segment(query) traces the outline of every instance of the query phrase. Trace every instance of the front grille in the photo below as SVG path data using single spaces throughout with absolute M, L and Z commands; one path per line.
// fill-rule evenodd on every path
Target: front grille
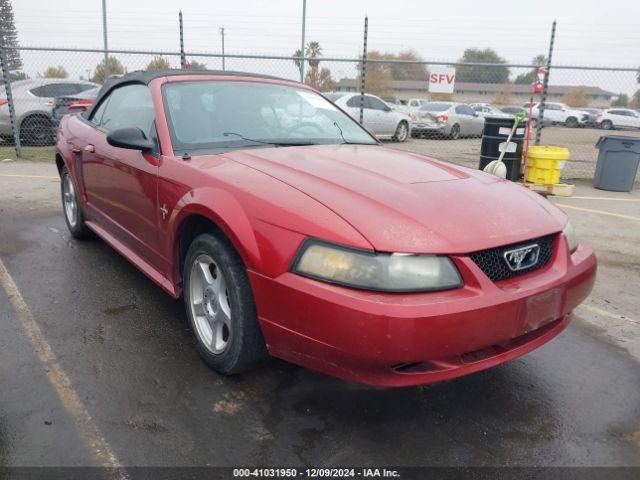
M 557 234 L 553 234 L 524 242 L 502 246 L 477 252 L 471 253 L 470 257 L 478 266 L 491 280 L 496 281 L 508 279 L 543 267 L 547 265 L 551 259 Z M 510 270 L 503 255 L 505 251 L 524 246 L 533 244 L 538 243 L 540 250 L 537 263 L 525 269 L 517 271 Z

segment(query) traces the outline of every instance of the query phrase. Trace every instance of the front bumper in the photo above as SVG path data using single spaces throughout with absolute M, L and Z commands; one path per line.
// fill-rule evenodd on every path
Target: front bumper
M 344 288 L 286 273 L 274 279 L 250 271 L 250 279 L 258 308 L 260 324 L 271 354 L 302 366 L 345 379 L 378 386 L 401 386 L 432 383 L 479 371 L 518 357 L 542 345 L 560 333 L 570 321 L 570 312 L 587 297 L 595 281 L 596 261 L 593 249 L 583 244 L 570 256 L 564 241 L 557 241 L 552 259 L 546 267 L 509 280 L 493 283 L 468 256 L 452 257 L 466 282 L 463 288 L 441 292 L 406 294 L 386 294 Z

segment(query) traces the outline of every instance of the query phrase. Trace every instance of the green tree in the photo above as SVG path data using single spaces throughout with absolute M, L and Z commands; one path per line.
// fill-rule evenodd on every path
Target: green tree
M 635 109 L 640 109 L 640 89 L 638 89 L 634 94 L 631 99 L 628 106 Z
M 490 66 L 480 65 L 465 65 L 456 67 L 456 80 L 460 82 L 493 83 L 507 83 L 509 78 L 509 68 L 503 65 L 507 62 L 497 54 L 494 50 L 487 48 L 483 50 L 471 48 L 465 50 L 462 57 L 457 61 L 460 63 L 482 63 L 495 64 Z
M 391 72 L 390 63 L 374 63 L 366 63 L 365 91 L 383 97 L 389 96 L 392 88 L 392 82 L 393 78 Z M 375 50 L 368 53 L 367 58 L 371 60 L 385 60 L 385 54 Z M 361 62 L 358 67 L 358 72 L 362 71 Z M 360 83 L 360 78 L 358 78 L 358 86 Z
M 629 99 L 628 95 L 624 93 L 620 93 L 615 100 L 612 101 L 611 104 L 612 107 L 627 107 L 629 103 Z
M 157 70 L 161 70 L 170 69 L 171 67 L 168 61 L 164 58 L 160 56 L 156 56 L 150 61 L 146 67 L 147 71 Z
M 126 71 L 122 64 L 113 56 L 108 56 L 109 75 L 123 75 Z M 104 62 L 99 62 L 96 67 L 93 74 L 90 79 L 92 82 L 102 84 L 105 79 Z
M 60 65 L 56 67 L 50 65 L 43 73 L 37 74 L 41 78 L 58 78 L 63 79 L 68 77 L 68 73 L 63 66 Z
M 335 89 L 336 83 L 333 79 L 331 72 L 329 68 L 324 67 L 320 69 L 315 68 L 311 68 L 305 75 L 305 83 L 310 86 L 320 91 L 331 91 Z
M 536 81 L 537 77 L 537 67 L 525 73 L 521 74 L 517 76 L 514 82 L 516 84 L 532 84 Z M 547 58 L 544 54 L 540 54 L 533 58 L 531 63 L 539 68 L 547 65 Z
M 14 15 L 11 0 L 0 0 L 0 45 L 7 47 L 18 47 L 18 38 L 14 20 Z M 5 55 L 7 62 L 6 69 L 12 71 L 22 69 L 22 62 L 19 50 L 9 48 L 5 51 Z
M 572 107 L 587 107 L 588 105 L 587 93 L 585 87 L 573 87 L 566 92 L 563 96 L 563 103 L 564 103 Z
M 200 71 L 207 70 L 207 68 L 206 64 L 198 62 L 199 61 L 193 60 L 189 62 L 189 70 Z
M 25 72 L 19 71 L 13 71 L 15 72 L 11 72 L 9 76 L 11 81 L 16 81 L 29 79 L 30 78 Z

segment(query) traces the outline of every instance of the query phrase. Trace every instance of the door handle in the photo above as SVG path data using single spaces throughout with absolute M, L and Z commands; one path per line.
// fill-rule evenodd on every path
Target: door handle
M 95 152 L 95 148 L 94 145 L 90 144 L 89 144 L 84 147 L 84 151 L 89 153 L 93 153 Z

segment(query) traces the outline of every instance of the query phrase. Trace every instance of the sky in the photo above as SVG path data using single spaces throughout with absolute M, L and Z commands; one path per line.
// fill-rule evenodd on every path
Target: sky
M 320 41 L 325 57 L 357 57 L 362 51 L 363 17 L 369 15 L 369 48 L 392 53 L 411 48 L 428 61 L 450 61 L 458 59 L 467 47 L 492 48 L 508 61 L 514 63 L 529 63 L 536 54 L 547 53 L 552 20 L 558 21 L 553 63 L 569 65 L 636 67 L 640 64 L 640 3 L 636 0 L 536 1 L 458 0 L 450 1 L 398 0 L 307 0 L 306 39 Z M 221 48 L 220 26 L 225 28 L 226 53 L 290 55 L 300 46 L 302 0 L 234 0 L 107 0 L 108 38 L 110 48 L 178 51 L 178 10 L 184 14 L 185 44 L 186 51 L 219 53 Z M 102 47 L 101 0 L 13 0 L 16 24 L 21 44 L 27 46 Z M 609 87 L 616 91 L 631 91 L 635 86 L 632 73 L 612 76 L 607 72 L 584 72 L 560 72 L 556 78 L 564 83 L 615 84 Z M 281 70 L 284 77 L 295 71 L 293 65 L 250 65 L 245 59 L 243 68 Z M 331 64 L 335 77 L 348 76 L 354 71 L 348 64 Z M 30 63 L 61 59 L 61 55 L 44 58 L 41 54 Z M 81 61 L 78 57 L 76 63 L 93 63 L 93 58 Z M 83 68 L 76 64 L 69 69 L 79 71 Z

